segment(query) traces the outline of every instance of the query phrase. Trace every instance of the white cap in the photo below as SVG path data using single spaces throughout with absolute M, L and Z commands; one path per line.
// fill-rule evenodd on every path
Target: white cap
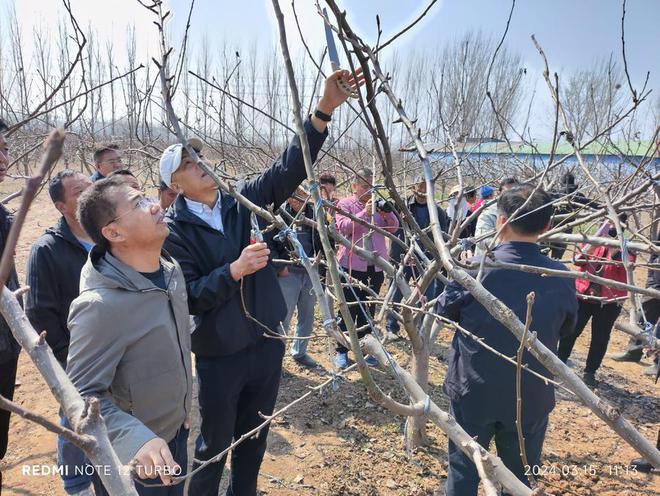
M 177 170 L 181 163 L 181 156 L 183 147 L 181 143 L 177 143 L 169 146 L 164 151 L 160 159 L 160 166 L 159 164 L 161 180 L 169 187 L 171 186 L 171 180 L 173 173 Z M 194 148 L 199 153 L 203 147 L 202 141 L 197 138 L 190 138 L 187 143 Z

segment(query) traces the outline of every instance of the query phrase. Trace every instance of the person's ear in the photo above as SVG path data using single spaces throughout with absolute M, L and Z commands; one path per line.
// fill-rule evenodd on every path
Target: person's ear
M 183 189 L 178 182 L 171 182 L 170 189 L 174 190 L 177 194 L 183 194 Z
M 110 224 L 106 226 L 101 229 L 101 233 L 109 242 L 114 243 L 120 242 L 125 240 L 123 235 L 114 223 L 110 223 Z
M 550 229 L 552 225 L 552 221 L 550 220 L 544 228 L 538 233 L 539 235 L 539 236 L 545 233 Z
M 501 240 L 506 239 L 509 235 L 511 229 L 511 225 L 507 223 L 507 218 L 504 216 L 498 213 L 496 224 L 496 231 L 499 232 L 499 239 Z
M 66 204 L 65 203 L 60 201 L 56 201 L 54 204 L 55 208 L 63 215 L 64 215 L 69 212 L 67 212 Z

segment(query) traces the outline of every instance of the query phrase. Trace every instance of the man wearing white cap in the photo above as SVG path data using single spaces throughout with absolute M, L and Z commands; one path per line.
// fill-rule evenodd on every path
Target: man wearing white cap
M 274 267 L 269 261 L 269 251 L 265 243 L 250 243 L 251 233 L 250 211 L 239 204 L 234 198 L 219 191 L 214 179 L 203 171 L 180 144 L 167 147 L 159 163 L 162 181 L 179 195 L 167 214 L 170 231 L 165 247 L 182 267 L 187 285 L 190 312 L 195 320 L 192 347 L 196 360 L 201 418 L 201 432 L 196 443 L 194 467 L 226 449 L 232 441 L 264 421 L 260 415 L 272 414 L 277 396 L 284 348 L 282 340 L 264 338 L 264 325 L 273 333 L 277 332 L 287 312 Z M 296 135 L 280 158 L 260 176 L 236 187 L 240 193 L 259 206 L 281 205 L 306 177 L 300 140 Z M 255 496 L 259 470 L 266 447 L 268 428 L 232 450 L 232 467 L 228 495 Z M 314 113 L 304 125 L 314 161 L 327 135 L 326 127 L 332 113 L 348 96 L 337 87 L 338 78 L 349 80 L 349 72 L 336 71 L 326 80 L 324 93 Z M 196 496 L 217 495 L 225 461 L 223 459 L 206 467 L 192 478 L 189 491 Z M 263 325 L 258 325 L 246 316 L 247 312 Z

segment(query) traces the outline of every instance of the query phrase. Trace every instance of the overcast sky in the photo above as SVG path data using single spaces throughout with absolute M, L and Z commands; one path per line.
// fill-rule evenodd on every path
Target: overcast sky
M 509 48 L 521 54 L 529 73 L 538 81 L 541 71 L 541 61 L 530 39 L 533 33 L 544 47 L 553 71 L 563 72 L 590 66 L 611 54 L 621 63 L 621 2 L 613 0 L 518 0 L 506 42 Z M 277 31 L 271 0 L 196 0 L 192 18 L 192 44 L 198 46 L 202 43 L 219 44 L 226 42 L 238 49 L 245 49 L 255 43 L 262 48 L 277 43 Z M 422 23 L 405 35 L 397 45 L 398 54 L 405 55 L 408 51 L 429 49 L 460 37 L 467 31 L 474 30 L 499 38 L 503 32 L 510 7 L 510 0 L 439 0 Z M 82 26 L 93 25 L 102 41 L 113 40 L 117 48 L 125 45 L 127 25 L 136 25 L 139 57 L 148 62 L 148 53 L 157 53 L 157 40 L 152 15 L 135 0 L 71 0 L 73 11 Z M 651 72 L 650 87 L 656 92 L 660 90 L 660 30 L 657 23 L 660 18 L 660 0 L 632 0 L 627 3 L 626 32 L 626 45 L 630 75 L 635 86 L 641 86 L 647 71 Z M 368 41 L 373 41 L 376 34 L 375 15 L 379 13 L 385 39 L 419 14 L 429 0 L 345 0 L 341 3 L 347 11 L 353 27 Z M 27 56 L 31 54 L 33 26 L 40 25 L 52 30 L 63 10 L 58 0 L 0 0 L 0 14 L 4 15 L 14 6 L 23 34 Z M 313 0 L 296 0 L 296 7 L 307 43 L 316 54 L 323 45 L 323 27 Z M 191 0 L 169 0 L 174 17 L 172 28 L 175 40 L 182 34 Z M 291 16 L 290 0 L 281 0 L 289 28 L 289 43 L 295 51 L 303 49 Z M 534 121 L 539 133 L 546 133 L 539 123 L 548 104 L 542 97 L 537 97 Z M 539 95 L 548 93 L 539 83 L 537 87 Z M 6 34 L 6 23 L 1 27 Z

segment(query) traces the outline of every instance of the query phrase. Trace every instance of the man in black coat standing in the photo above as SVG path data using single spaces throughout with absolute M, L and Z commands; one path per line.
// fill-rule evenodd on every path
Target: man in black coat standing
M 308 338 L 312 335 L 316 300 L 311 279 L 303 265 L 296 263 L 292 264 L 276 263 L 278 279 L 287 308 L 287 314 L 282 323 L 284 332 L 288 335 L 293 312 L 297 310 L 297 324 L 294 335 L 298 339 L 292 340 L 290 351 L 291 357 L 300 365 L 314 370 L 319 365 L 307 352 Z M 287 222 L 292 217 L 291 229 L 295 230 L 296 236 L 306 256 L 313 260 L 322 250 L 319 233 L 317 229 L 297 221 L 306 218 L 314 221 L 314 213 L 312 205 L 308 203 L 309 195 L 301 186 L 293 196 L 288 199 L 285 205 L 280 206 L 279 212 Z M 271 245 L 274 250 L 276 258 L 282 260 L 291 260 L 290 252 L 291 248 L 289 241 L 276 235 L 273 239 Z
M 428 229 L 430 222 L 430 217 L 427 202 L 426 184 L 424 176 L 420 175 L 412 186 L 412 194 L 407 200 L 407 206 L 414 219 L 422 230 Z M 394 312 L 390 311 L 387 316 L 386 323 L 387 336 L 389 340 L 397 340 L 400 327 L 399 323 Z M 404 268 L 403 275 L 406 280 L 415 282 L 421 279 L 423 275 L 413 262 L 409 261 Z M 401 263 L 406 250 L 398 243 L 391 242 L 390 257 L 393 263 Z M 426 290 L 425 295 L 427 299 L 432 299 L 442 292 L 443 284 L 435 278 Z M 433 198 L 431 198 L 435 205 L 437 211 L 441 232 L 447 232 L 449 221 L 446 211 L 436 204 Z M 401 221 L 396 236 L 407 244 L 409 244 L 408 236 Z M 403 295 L 397 286 L 392 299 L 393 303 L 399 303 Z M 431 255 L 425 250 L 426 256 Z
M 69 342 L 69 334 L 67 323 L 70 303 L 79 295 L 80 272 L 93 245 L 92 241 L 82 227 L 76 216 L 78 196 L 93 183 L 87 176 L 75 171 L 67 169 L 56 174 L 49 184 L 49 194 L 56 208 L 62 215 L 55 225 L 47 229 L 32 245 L 27 264 L 26 282 L 30 289 L 26 298 L 26 313 L 36 331 L 47 330 L 46 340 L 58 361 L 65 367 Z
M 33 244 L 27 262 L 26 282 L 30 289 L 26 298 L 26 313 L 33 327 L 39 332 L 46 330 L 46 340 L 62 367 L 66 370 L 66 364 L 70 338 L 67 322 L 71 303 L 79 295 L 80 273 L 94 244 L 79 222 L 76 213 L 79 197 L 92 183 L 91 178 L 68 168 L 57 173 L 50 181 L 48 190 L 55 207 L 62 215 L 55 225 L 47 229 Z M 58 435 L 58 465 L 68 468 L 61 473 L 66 494 L 77 494 L 90 486 L 92 479 L 85 471 L 74 468 L 83 466 L 87 463 L 84 453 L 72 443 Z M 60 420 L 63 424 L 67 420 L 60 411 Z
M 14 338 L 10 328 L 4 318 L 0 315 L 0 395 L 10 400 L 13 399 L 20 346 Z M 0 182 L 4 181 L 9 163 L 9 146 L 4 135 L 9 128 L 4 121 L 0 120 Z M 0 256 L 4 250 L 13 219 L 11 213 L 0 203 Z M 10 412 L 0 409 L 0 461 L 4 458 L 7 449 Z M 5 286 L 14 292 L 19 286 L 16 270 L 13 266 Z M 0 472 L 0 488 L 2 484 L 2 476 Z
M 264 337 L 264 333 L 278 333 L 287 311 L 266 243 L 251 241 L 250 210 L 243 207 L 231 196 L 219 192 L 215 183 L 177 143 L 164 151 L 160 164 L 161 179 L 179 195 L 168 213 L 170 232 L 165 247 L 181 265 L 187 284 L 189 308 L 195 322 L 192 338 L 192 349 L 196 356 L 201 421 L 201 432 L 196 443 L 195 460 L 204 461 L 225 450 L 233 441 L 264 421 L 260 414 L 269 415 L 273 411 L 278 391 L 284 347 L 283 341 Z M 296 135 L 278 160 L 256 179 L 236 186 L 240 193 L 259 206 L 281 205 L 306 177 L 301 143 Z M 256 494 L 258 474 L 265 450 L 268 431 L 267 427 L 232 451 L 232 469 L 228 495 L 251 496 Z M 313 115 L 304 125 L 314 161 L 327 135 L 326 127 L 333 111 L 348 98 L 337 86 L 338 77 L 349 78 L 349 72 L 336 71 L 326 80 L 324 93 Z M 192 478 L 189 491 L 196 496 L 217 496 L 225 461 L 224 457 L 220 462 L 209 465 Z M 246 311 L 260 323 L 248 318 Z
M 566 172 L 562 177 L 558 188 L 551 193 L 554 201 L 564 200 L 555 207 L 554 215 L 568 215 L 576 211 L 587 207 L 593 209 L 600 209 L 604 207 L 601 204 L 588 198 L 578 190 L 580 189 L 575 180 L 575 176 L 571 172 Z M 550 244 L 551 252 L 551 257 L 557 260 L 561 260 L 567 248 L 567 244 Z M 573 232 L 573 227 L 562 230 L 563 233 L 570 234 Z M 560 221 L 555 227 L 561 226 L 564 221 Z M 569 216 L 569 221 L 574 219 Z
M 93 159 L 95 164 L 96 170 L 90 178 L 93 183 L 107 177 L 113 172 L 122 169 L 126 167 L 123 161 L 120 150 L 118 145 L 114 144 L 105 144 L 96 148 L 93 154 Z
M 444 389 L 450 399 L 450 412 L 465 431 L 487 449 L 494 437 L 498 455 L 504 463 L 523 483 L 528 484 L 521 458 L 515 422 L 516 418 L 515 367 L 485 348 L 473 337 L 456 330 L 451 346 Z M 569 278 L 550 277 L 504 268 L 486 268 L 482 278 L 483 286 L 506 305 L 524 322 L 526 317 L 527 295 L 534 291 L 537 300 L 532 309 L 532 330 L 545 346 L 556 352 L 560 337 L 571 333 L 576 322 L 578 305 L 573 280 Z M 500 232 L 501 243 L 492 252 L 495 261 L 529 265 L 557 270 L 567 270 L 564 265 L 541 254 L 537 239 L 550 225 L 552 209 L 550 195 L 529 185 L 520 185 L 504 192 L 498 201 L 498 230 L 517 211 L 516 217 Z M 466 289 L 454 281 L 446 287 L 438 302 L 438 313 L 455 322 L 488 345 L 506 356 L 515 356 L 519 343 L 515 336 L 490 314 Z M 521 422 L 530 469 L 539 464 L 549 415 L 555 405 L 554 386 L 523 369 L 521 390 L 522 406 Z M 451 441 L 448 448 L 449 467 L 445 491 L 448 496 L 476 496 L 480 478 L 472 460 Z M 551 374 L 526 350 L 522 360 L 532 370 L 552 379 Z M 472 261 L 478 267 L 480 261 L 478 257 Z

